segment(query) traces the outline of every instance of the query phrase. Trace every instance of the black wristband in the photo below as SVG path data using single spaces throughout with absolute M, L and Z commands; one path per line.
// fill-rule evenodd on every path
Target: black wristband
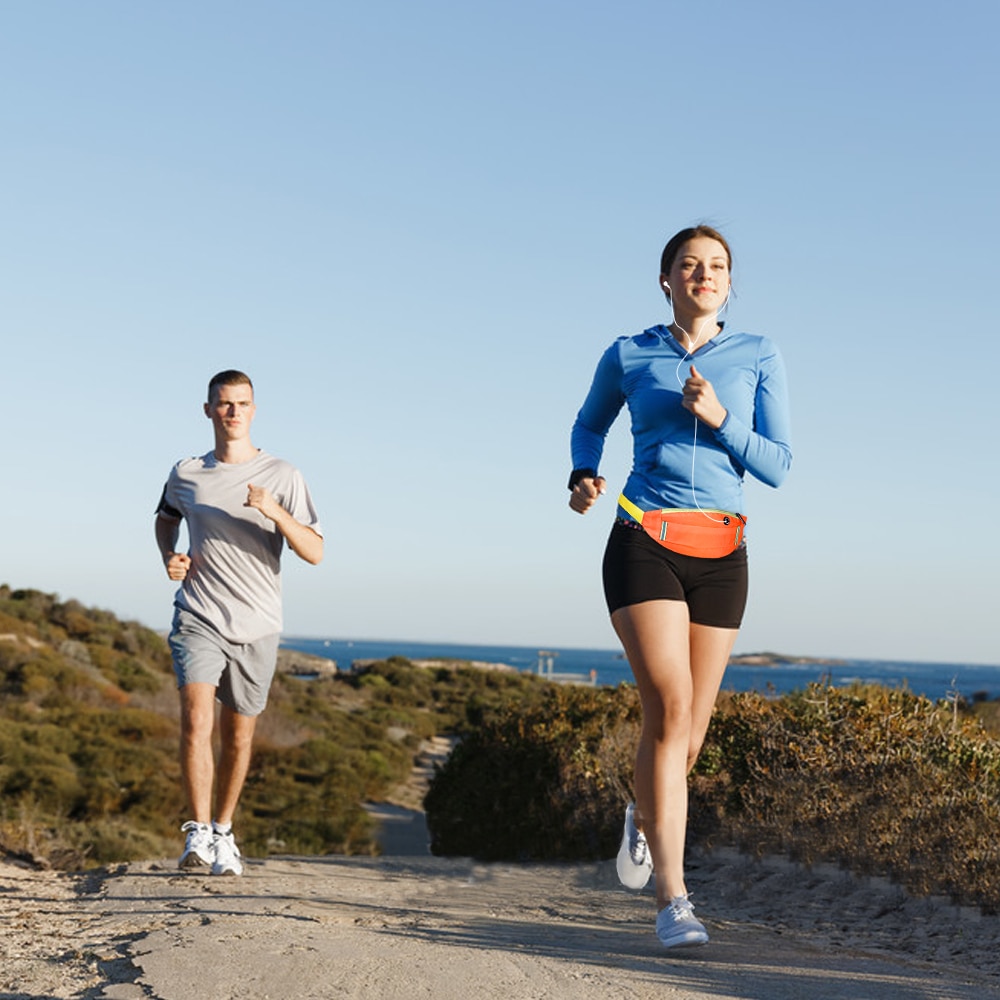
M 584 478 L 596 478 L 597 474 L 596 470 L 589 468 L 577 468 L 572 471 L 568 483 L 568 489 L 573 490 L 576 485 Z

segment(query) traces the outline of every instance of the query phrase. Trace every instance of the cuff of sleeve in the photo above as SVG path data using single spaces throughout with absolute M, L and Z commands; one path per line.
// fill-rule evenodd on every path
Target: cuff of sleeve
M 577 468 L 572 471 L 569 480 L 567 489 L 571 490 L 584 478 L 596 478 L 597 474 L 596 470 L 589 468 Z
M 726 415 L 721 423 L 713 432 L 721 442 L 724 442 L 727 436 L 727 428 L 730 423 L 731 412 L 727 410 Z

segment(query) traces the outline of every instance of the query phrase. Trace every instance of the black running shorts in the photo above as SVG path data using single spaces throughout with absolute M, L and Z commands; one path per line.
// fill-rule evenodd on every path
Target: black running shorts
M 622 607 L 654 600 L 677 600 L 687 602 L 691 623 L 720 628 L 740 628 L 746 604 L 748 585 L 747 550 L 742 546 L 723 558 L 701 558 L 675 553 L 661 546 L 641 529 L 619 519 L 613 525 L 603 560 L 603 582 L 609 614 Z

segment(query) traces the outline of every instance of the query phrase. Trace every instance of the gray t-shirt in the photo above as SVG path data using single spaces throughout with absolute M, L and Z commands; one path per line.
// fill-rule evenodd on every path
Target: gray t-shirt
M 229 464 L 218 461 L 213 453 L 179 461 L 170 474 L 158 509 L 169 516 L 185 518 L 189 535 L 191 567 L 175 597 L 175 604 L 204 619 L 230 642 L 245 643 L 282 631 L 280 556 L 285 540 L 273 522 L 255 509 L 245 506 L 248 484 L 265 488 L 297 520 L 322 534 L 317 514 L 302 474 L 287 462 L 261 451 L 248 462 Z

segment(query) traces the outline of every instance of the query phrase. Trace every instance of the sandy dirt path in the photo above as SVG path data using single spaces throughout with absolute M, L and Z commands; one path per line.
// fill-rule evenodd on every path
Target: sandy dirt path
M 566 865 L 479 864 L 466 859 L 419 857 L 347 858 L 276 858 L 250 863 L 243 879 L 181 875 L 170 862 L 136 863 L 97 877 L 62 876 L 0 865 L 0 1000 L 77 997 L 110 1000 L 378 998 L 612 1000 L 629 998 L 801 1000 L 955 1000 L 1000 996 L 1000 921 L 932 900 L 912 900 L 884 881 L 854 879 L 834 869 L 807 870 L 782 861 L 753 861 L 725 851 L 692 862 L 690 884 L 713 943 L 684 953 L 663 951 L 653 933 L 653 900 L 649 892 L 629 893 L 617 886 L 613 862 Z

